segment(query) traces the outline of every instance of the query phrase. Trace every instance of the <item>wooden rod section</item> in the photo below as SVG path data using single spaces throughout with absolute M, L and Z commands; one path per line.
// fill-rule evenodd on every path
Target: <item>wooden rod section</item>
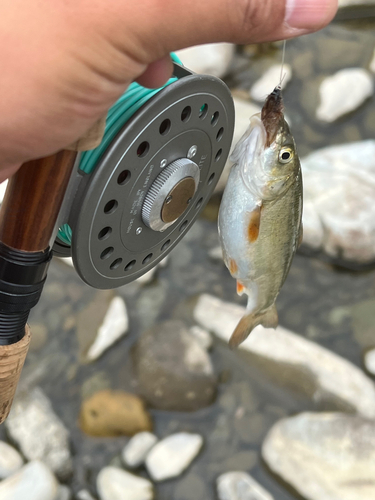
M 9 247 L 29 252 L 45 251 L 47 247 L 58 216 L 77 153 L 73 151 L 63 150 L 54 155 L 25 163 L 9 181 L 3 203 L 0 212 L 0 241 Z

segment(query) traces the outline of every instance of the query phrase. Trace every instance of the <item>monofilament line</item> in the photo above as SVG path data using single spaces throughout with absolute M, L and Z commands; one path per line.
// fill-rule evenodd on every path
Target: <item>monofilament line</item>
M 283 77 L 283 73 L 285 57 L 286 41 L 285 38 L 283 42 L 282 59 L 281 63 L 280 78 L 280 83 L 279 85 L 281 89 L 282 82 L 285 77 L 285 73 Z

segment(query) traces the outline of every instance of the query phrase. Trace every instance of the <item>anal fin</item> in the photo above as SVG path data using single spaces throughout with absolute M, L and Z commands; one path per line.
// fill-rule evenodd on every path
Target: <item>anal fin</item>
M 278 316 L 275 304 L 274 304 L 263 313 L 251 313 L 243 316 L 239 322 L 232 335 L 229 341 L 229 345 L 231 348 L 238 347 L 249 335 L 253 329 L 257 326 L 261 324 L 266 328 L 276 328 L 278 325 Z

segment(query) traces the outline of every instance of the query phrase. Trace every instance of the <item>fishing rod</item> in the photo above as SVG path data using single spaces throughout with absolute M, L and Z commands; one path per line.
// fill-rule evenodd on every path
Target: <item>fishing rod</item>
M 24 164 L 9 181 L 0 213 L 0 424 L 8 415 L 31 339 L 31 333 L 27 321 L 30 311 L 38 302 L 46 280 L 48 267 L 53 255 L 72 258 L 75 269 L 84 282 L 97 289 L 112 289 L 131 282 L 150 270 L 172 250 L 191 227 L 208 201 L 219 179 L 228 157 L 234 130 L 234 106 L 230 91 L 220 79 L 212 76 L 193 74 L 173 55 L 174 76 L 161 89 L 151 90 L 134 83 L 109 111 L 106 119 L 97 124 L 69 150 Z

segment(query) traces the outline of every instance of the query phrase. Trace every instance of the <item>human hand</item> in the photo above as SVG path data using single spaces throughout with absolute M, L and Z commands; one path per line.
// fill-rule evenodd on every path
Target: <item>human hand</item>
M 241 44 L 285 39 L 318 30 L 331 20 L 337 10 L 337 0 L 138 0 L 134 2 L 118 0 L 41 0 L 32 3 L 28 0 L 14 0 L 0 3 L 0 59 L 2 63 L 2 76 L 0 80 L 0 181 L 12 175 L 23 162 L 51 154 L 65 147 L 81 136 L 97 120 L 101 117 L 135 79 L 144 86 L 159 87 L 170 77 L 173 68 L 168 53 L 192 45 L 213 42 L 229 42 Z

